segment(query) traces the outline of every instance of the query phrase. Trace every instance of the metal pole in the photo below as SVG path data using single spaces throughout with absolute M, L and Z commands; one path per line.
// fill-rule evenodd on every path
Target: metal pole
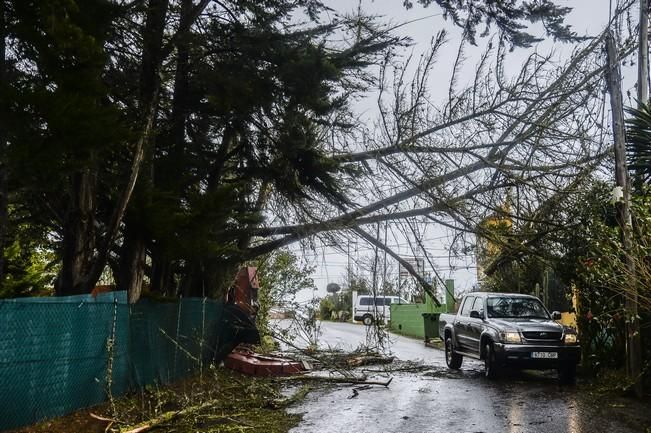
M 351 265 L 350 246 L 350 238 L 348 238 L 347 241 L 347 266 L 348 270 L 347 275 L 349 291 L 351 288 Z
M 200 383 L 202 383 L 203 377 L 203 362 L 204 352 L 205 330 L 205 311 L 206 305 L 205 288 L 204 290 L 204 295 L 202 298 L 202 322 L 201 339 L 199 347 L 199 353 L 198 353 L 200 365 Z
M 177 376 L 177 364 L 178 346 L 180 343 L 179 337 L 180 329 L 181 318 L 182 302 L 182 296 L 179 297 L 177 316 L 176 337 L 174 348 L 174 360 L 173 364 L 174 376 L 174 380 Z
M 382 286 L 382 289 L 383 295 L 386 295 L 386 290 L 387 282 L 386 284 L 387 270 L 387 253 L 384 249 L 383 264 Z M 387 237 L 388 225 L 388 221 L 385 221 L 384 234 L 384 245 L 387 245 Z M 399 301 L 400 303 L 400 299 L 399 297 Z

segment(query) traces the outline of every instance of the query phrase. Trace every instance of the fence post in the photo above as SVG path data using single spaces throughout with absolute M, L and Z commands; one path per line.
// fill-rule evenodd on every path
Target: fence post
M 113 414 L 115 414 L 116 410 L 112 393 L 113 371 L 114 354 L 115 346 L 115 341 L 117 321 L 118 299 L 114 295 L 114 303 L 112 327 L 110 336 L 107 340 L 107 354 L 108 358 L 107 360 L 106 383 L 106 389 L 107 395 Z
M 173 364 L 174 376 L 175 380 L 177 376 L 177 363 L 178 347 L 180 343 L 179 337 L 180 329 L 181 316 L 182 304 L 182 294 L 179 298 L 178 305 L 177 322 L 175 339 L 176 344 L 174 346 L 174 359 Z
M 202 299 L 202 309 L 201 338 L 199 348 L 199 352 L 198 357 L 199 355 L 200 377 L 200 384 L 203 380 L 203 360 L 204 352 L 205 330 L 205 315 L 206 299 L 205 295 Z

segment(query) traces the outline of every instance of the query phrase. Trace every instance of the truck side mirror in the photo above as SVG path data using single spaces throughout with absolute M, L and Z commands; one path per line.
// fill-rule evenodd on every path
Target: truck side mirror
M 479 312 L 475 310 L 471 310 L 470 314 L 470 318 L 481 319 L 480 313 Z
M 560 312 L 558 311 L 553 311 L 552 314 L 552 319 L 555 320 L 560 320 L 561 318 L 562 317 Z

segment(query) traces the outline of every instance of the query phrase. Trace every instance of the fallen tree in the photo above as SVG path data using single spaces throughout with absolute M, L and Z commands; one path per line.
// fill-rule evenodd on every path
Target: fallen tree
M 440 107 L 432 103 L 427 92 L 428 77 L 445 36 L 441 35 L 434 41 L 430 55 L 424 57 L 412 83 L 404 83 L 405 67 L 396 70 L 396 85 L 389 90 L 380 85 L 380 91 L 394 95 L 393 105 L 388 107 L 381 97 L 379 131 L 360 131 L 361 145 L 348 145 L 353 151 L 335 151 L 334 158 L 356 167 L 355 179 L 349 179 L 354 205 L 322 203 L 309 208 L 277 206 L 270 200 L 270 208 L 280 220 L 291 224 L 251 227 L 246 230 L 256 236 L 244 255 L 254 256 L 312 237 L 320 237 L 329 244 L 344 244 L 345 235 L 355 236 L 384 251 L 402 265 L 437 303 L 432 285 L 395 251 L 366 228 L 385 221 L 403 222 L 407 227 L 402 236 L 413 241 L 415 250 L 427 257 L 427 252 L 413 228 L 421 217 L 462 232 L 475 233 L 483 220 L 500 211 L 509 190 L 516 191 L 518 208 L 508 215 L 515 224 L 540 227 L 531 223 L 544 219 L 546 231 L 551 227 L 562 230 L 562 219 L 549 212 L 536 212 L 536 207 L 545 206 L 576 193 L 571 187 L 575 180 L 585 178 L 599 168 L 608 154 L 609 147 L 601 119 L 604 101 L 602 91 L 605 64 L 602 53 L 604 37 L 602 33 L 578 49 L 566 64 L 559 65 L 550 58 L 535 54 L 529 57 L 517 75 L 510 79 L 504 72 L 507 55 L 502 45 L 488 51 L 481 60 L 473 84 L 459 92 L 453 79 L 450 85 L 450 100 Z M 632 45 L 623 44 L 619 56 L 623 58 L 632 52 Z M 436 284 L 443 283 L 443 278 L 437 273 Z

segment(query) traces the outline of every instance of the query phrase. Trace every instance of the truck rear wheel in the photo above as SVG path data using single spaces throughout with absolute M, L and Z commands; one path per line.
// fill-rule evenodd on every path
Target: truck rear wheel
M 447 337 L 445 341 L 445 351 L 446 363 L 449 368 L 454 369 L 458 369 L 462 366 L 463 356 L 458 354 L 454 352 L 452 341 L 450 337 Z

